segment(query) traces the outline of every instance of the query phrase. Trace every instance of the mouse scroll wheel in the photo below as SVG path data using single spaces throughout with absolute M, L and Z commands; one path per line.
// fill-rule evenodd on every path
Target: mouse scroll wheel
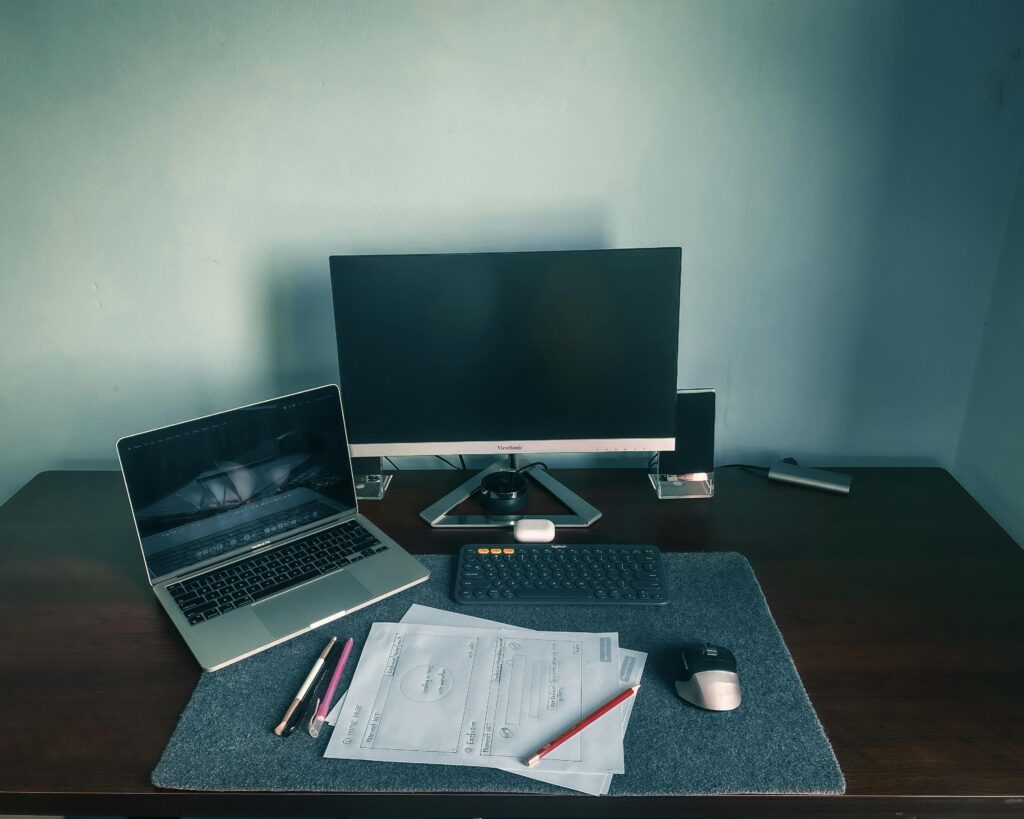
M 705 656 L 712 657 L 717 657 L 719 656 L 717 647 L 710 644 L 706 644 L 703 652 Z

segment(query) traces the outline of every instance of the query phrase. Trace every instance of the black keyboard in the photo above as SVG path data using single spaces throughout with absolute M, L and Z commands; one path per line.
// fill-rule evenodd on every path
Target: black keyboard
M 168 591 L 191 625 L 195 625 L 241 606 L 253 603 L 327 573 L 338 570 L 365 558 L 384 551 L 387 547 L 355 520 L 351 520 L 331 529 L 239 560 L 228 565 L 168 586 Z
M 530 544 L 497 545 L 489 544 L 464 545 L 458 555 L 454 592 L 455 601 L 466 604 L 495 603 L 514 604 L 665 605 L 668 598 L 660 551 L 650 545 Z
M 147 557 L 150 570 L 155 577 L 171 573 L 176 570 L 267 539 L 273 535 L 303 526 L 339 513 L 337 509 L 318 501 L 311 501 L 225 531 L 221 531 L 202 539 L 168 549 Z

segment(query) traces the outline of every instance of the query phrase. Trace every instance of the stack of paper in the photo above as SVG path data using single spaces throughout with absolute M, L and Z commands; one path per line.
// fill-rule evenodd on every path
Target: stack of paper
M 325 757 L 493 767 L 594 795 L 608 793 L 613 774 L 624 772 L 622 740 L 635 697 L 629 700 L 528 769 L 525 759 L 627 687 L 639 683 L 647 654 L 619 648 L 617 633 L 537 632 L 414 604 L 400 623 L 374 623 L 346 696 L 331 716 L 335 726 Z

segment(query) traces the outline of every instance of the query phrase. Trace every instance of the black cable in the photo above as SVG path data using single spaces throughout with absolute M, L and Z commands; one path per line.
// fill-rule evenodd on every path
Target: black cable
M 716 469 L 729 468 L 740 468 L 759 471 L 767 473 L 769 472 L 769 468 L 765 467 L 746 464 L 738 464 L 729 464 L 716 466 Z
M 466 463 L 464 458 L 462 454 L 458 455 L 462 470 L 466 470 L 467 468 Z
M 453 469 L 457 470 L 460 468 L 453 464 L 453 463 L 442 456 L 438 455 L 433 456 L 442 461 Z
M 515 470 L 517 474 L 518 474 L 535 467 L 541 467 L 547 470 L 548 468 L 547 464 L 543 462 L 532 462 Z
M 391 458 L 387 456 L 383 456 L 386 461 L 392 466 L 395 471 L 401 471 L 400 469 Z

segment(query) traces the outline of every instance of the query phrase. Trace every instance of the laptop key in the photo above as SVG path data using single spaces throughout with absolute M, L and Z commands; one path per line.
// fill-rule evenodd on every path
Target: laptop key
M 271 595 L 295 586 L 301 583 L 320 575 L 318 571 L 312 571 L 304 575 L 300 575 L 278 583 L 264 587 L 252 595 L 255 602 Z

